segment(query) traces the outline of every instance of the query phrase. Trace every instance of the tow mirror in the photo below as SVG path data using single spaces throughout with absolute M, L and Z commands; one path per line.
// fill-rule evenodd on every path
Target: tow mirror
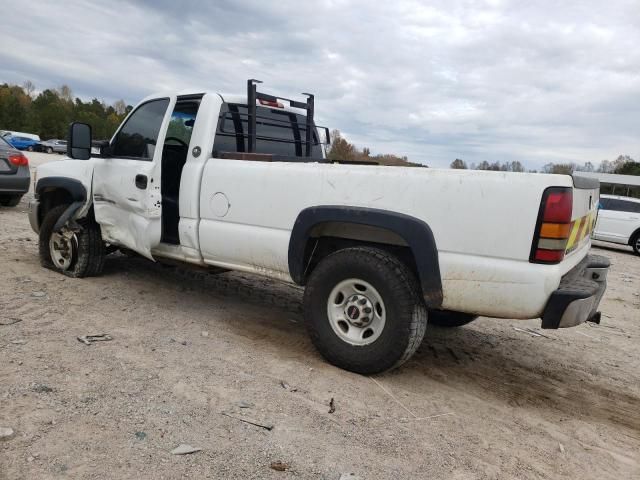
M 67 149 L 67 153 L 70 158 L 81 160 L 86 160 L 91 158 L 91 139 L 92 133 L 91 126 L 85 123 L 77 122 L 70 123 Z

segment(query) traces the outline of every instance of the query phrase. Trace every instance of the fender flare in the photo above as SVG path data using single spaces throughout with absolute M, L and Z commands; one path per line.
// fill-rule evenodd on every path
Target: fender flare
M 429 308 L 438 308 L 442 305 L 443 295 L 437 248 L 432 230 L 426 222 L 411 216 L 391 211 L 361 207 L 328 205 L 311 207 L 301 211 L 294 224 L 290 239 L 288 253 L 289 272 L 292 279 L 298 284 L 304 284 L 305 264 L 304 266 L 305 250 L 312 229 L 319 224 L 330 222 L 337 222 L 371 226 L 385 229 L 393 232 L 402 238 L 407 244 L 411 250 L 415 260 L 423 295 Z
M 54 226 L 53 231 L 58 231 L 86 204 L 87 198 L 87 193 L 83 184 L 77 180 L 65 177 L 57 177 L 45 177 L 38 180 L 35 188 L 36 198 L 40 198 L 45 189 L 53 188 L 65 190 L 70 194 L 73 201 L 60 217 Z
M 36 196 L 39 197 L 46 188 L 56 188 L 63 189 L 69 192 L 75 202 L 86 202 L 87 196 L 86 190 L 83 184 L 78 180 L 66 177 L 50 176 L 52 177 L 45 177 L 38 180 L 35 189 Z

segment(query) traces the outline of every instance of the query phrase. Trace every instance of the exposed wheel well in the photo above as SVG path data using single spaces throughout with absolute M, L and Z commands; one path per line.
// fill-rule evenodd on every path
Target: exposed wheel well
M 48 187 L 39 192 L 39 202 L 40 204 L 38 210 L 38 224 L 40 225 L 42 222 L 46 213 L 57 206 L 65 204 L 71 204 L 74 200 L 72 195 L 67 189 L 56 187 Z

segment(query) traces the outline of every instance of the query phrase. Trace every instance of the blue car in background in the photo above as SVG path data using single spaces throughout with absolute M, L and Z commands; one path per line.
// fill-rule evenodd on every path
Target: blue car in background
M 8 142 L 14 147 L 20 150 L 35 151 L 41 151 L 42 147 L 40 142 L 30 138 L 18 136 L 7 136 L 3 138 Z

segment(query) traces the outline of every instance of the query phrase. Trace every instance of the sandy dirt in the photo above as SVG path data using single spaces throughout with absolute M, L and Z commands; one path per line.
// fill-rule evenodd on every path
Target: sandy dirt
M 627 248 L 593 248 L 612 259 L 609 288 L 601 305 L 604 320 L 600 326 L 590 324 L 537 336 L 513 328 L 539 328 L 539 322 L 483 319 L 453 331 L 430 326 L 418 353 L 399 370 L 369 378 L 330 367 L 316 352 L 305 334 L 300 311 L 300 289 L 240 274 L 207 275 L 193 274 L 117 254 L 109 256 L 102 277 L 76 280 L 39 267 L 36 235 L 30 230 L 26 213 L 28 195 L 17 208 L 0 208 L 0 426 L 14 429 L 14 437 L 0 441 L 0 479 L 36 479 L 319 478 L 336 480 L 349 472 L 363 479 L 445 478 L 458 479 L 640 479 L 640 259 Z M 87 346 L 77 340 L 79 335 L 109 333 L 114 340 Z M 170 451 L 182 443 L 203 449 L 190 455 L 174 456 Z M 288 465 L 282 473 L 269 466 L 277 460 Z M 31 155 L 34 164 L 56 156 Z M 241 421 L 274 426 L 269 430 Z M 329 413 L 332 397 L 336 412 Z

